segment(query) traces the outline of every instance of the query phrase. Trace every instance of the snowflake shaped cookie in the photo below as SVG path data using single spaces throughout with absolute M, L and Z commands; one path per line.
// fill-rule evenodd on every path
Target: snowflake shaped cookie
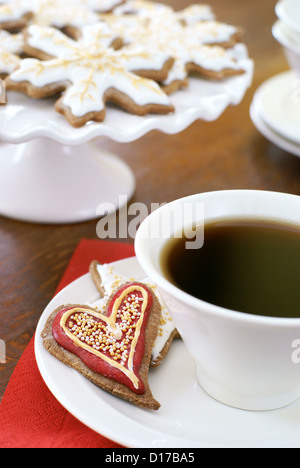
M 153 78 L 160 80 L 166 75 L 173 62 L 168 54 L 133 45 L 117 50 L 107 46 L 107 41 L 112 40 L 113 36 L 109 37 L 107 26 L 100 23 L 84 27 L 80 40 L 76 41 L 54 28 L 44 28 L 37 26 L 30 26 L 26 32 L 27 41 L 32 51 L 36 50 L 36 57 L 40 52 L 43 58 L 49 58 L 48 60 L 32 59 L 25 59 L 21 61 L 20 68 L 10 75 L 7 81 L 7 89 L 19 90 L 35 98 L 39 98 L 53 95 L 62 91 L 62 95 L 55 105 L 56 110 L 65 116 L 73 126 L 81 126 L 90 121 L 102 121 L 105 117 L 106 102 L 112 102 L 130 112 L 140 115 L 144 115 L 148 113 L 168 113 L 174 110 L 167 96 Z M 106 38 L 103 45 L 102 37 Z
M 167 10 L 163 10 L 161 14 L 147 18 L 142 15 L 117 15 L 101 16 L 102 20 L 107 22 L 112 29 L 123 37 L 124 42 L 129 44 L 137 42 L 147 48 L 149 44 L 158 51 L 164 51 L 170 56 L 174 58 L 174 64 L 167 78 L 161 84 L 167 93 L 173 92 L 180 87 L 188 86 L 188 76 L 190 72 L 195 71 L 206 77 L 217 79 L 222 79 L 229 76 L 245 73 L 245 65 L 234 50 L 226 50 L 234 45 L 241 39 L 241 29 L 233 26 L 215 21 L 180 21 L 178 15 Z M 135 0 L 134 3 L 145 3 L 140 0 Z M 200 12 L 197 18 L 200 18 Z M 182 16 L 187 17 L 187 14 Z

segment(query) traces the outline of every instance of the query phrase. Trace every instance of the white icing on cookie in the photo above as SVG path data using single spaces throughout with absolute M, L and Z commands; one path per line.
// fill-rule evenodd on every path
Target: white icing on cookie
M 23 52 L 24 39 L 23 34 L 18 34 L 12 35 L 5 31 L 0 31 L 0 74 L 9 74 L 19 67 L 20 61 L 19 55 Z
M 9 52 L 19 55 L 23 52 L 24 41 L 24 37 L 22 33 L 16 34 L 11 34 L 5 31 L 0 31 L 0 47 L 4 49 Z
M 157 2 L 153 2 L 144 0 L 129 0 L 122 4 L 118 7 L 114 9 L 113 13 L 116 15 L 136 15 L 142 17 L 146 17 L 148 18 L 160 16 L 171 15 L 173 14 L 173 9 L 169 6 Z
M 215 19 L 215 16 L 210 6 L 201 4 L 194 4 L 180 11 L 175 13 L 177 20 L 182 21 L 187 25 L 189 25 L 200 22 L 207 21 L 211 21 Z
M 20 21 L 26 14 L 31 12 L 31 2 L 25 2 L 25 0 L 6 0 L 0 4 L 0 23 L 6 23 Z
M 231 54 L 221 47 L 216 46 L 214 47 L 202 46 L 198 48 L 190 51 L 189 61 L 202 68 L 206 70 L 216 72 L 220 72 L 224 70 L 229 69 L 237 71 L 242 67 L 239 62 L 234 59 Z
M 187 28 L 191 37 L 194 37 L 203 44 L 207 45 L 210 44 L 218 44 L 227 43 L 231 41 L 238 32 L 240 30 L 234 26 L 219 22 L 215 21 L 206 21 L 191 25 Z
M 129 281 L 130 280 L 115 270 L 111 265 L 105 264 L 97 264 L 97 270 L 99 275 L 101 279 L 101 285 L 105 292 L 105 296 L 103 297 L 109 298 L 116 290 Z

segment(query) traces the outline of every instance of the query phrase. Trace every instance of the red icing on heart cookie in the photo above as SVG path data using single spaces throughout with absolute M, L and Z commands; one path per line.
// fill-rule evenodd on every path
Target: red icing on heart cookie
M 78 356 L 91 370 L 125 385 L 137 394 L 144 394 L 145 386 L 139 375 L 139 370 L 143 359 L 145 347 L 145 331 L 153 302 L 152 292 L 144 285 L 139 283 L 130 283 L 119 289 L 109 303 L 106 314 L 104 315 L 88 307 L 75 307 L 62 309 L 54 319 L 52 330 L 53 336 L 59 345 Z

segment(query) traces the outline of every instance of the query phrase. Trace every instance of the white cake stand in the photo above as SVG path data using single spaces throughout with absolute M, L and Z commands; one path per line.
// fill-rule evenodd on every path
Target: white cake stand
M 221 82 L 210 81 L 191 77 L 189 89 L 177 92 L 170 97 L 177 111 L 172 115 L 139 117 L 108 106 L 106 120 L 102 123 L 90 123 L 81 128 L 75 129 L 59 114 L 54 110 L 54 101 L 48 99 L 42 100 L 33 100 L 22 94 L 12 92 L 8 94 L 8 105 L 0 107 L 0 188 L 0 215 L 19 220 L 38 223 L 73 223 L 95 219 L 99 214 L 98 207 L 105 206 L 106 212 L 112 212 L 121 208 L 119 200 L 129 200 L 135 191 L 135 178 L 129 167 L 119 157 L 102 151 L 101 143 L 92 140 L 106 137 L 119 142 L 131 142 L 141 137 L 151 130 L 158 130 L 170 134 L 174 134 L 183 130 L 197 119 L 212 121 L 218 118 L 229 105 L 238 105 L 252 81 L 253 71 L 253 62 L 247 58 L 247 51 L 244 47 L 244 65 L 248 71 L 244 74 Z

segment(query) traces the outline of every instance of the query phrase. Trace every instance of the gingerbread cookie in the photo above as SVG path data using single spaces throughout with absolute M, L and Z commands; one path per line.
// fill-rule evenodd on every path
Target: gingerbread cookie
M 159 409 L 160 405 L 152 395 L 148 381 L 148 372 L 153 344 L 157 334 L 160 315 L 160 306 L 153 292 L 143 284 L 137 282 L 129 283 L 118 289 L 114 295 L 109 299 L 105 315 L 86 305 L 67 305 L 59 307 L 49 318 L 42 333 L 43 342 L 46 349 L 54 356 L 65 364 L 75 369 L 96 385 L 113 394 L 142 407 L 155 410 Z
M 34 98 L 40 98 L 50 96 L 60 92 L 64 92 L 55 105 L 56 110 L 65 116 L 74 127 L 79 127 L 92 120 L 97 121 L 104 121 L 106 102 L 113 102 L 127 111 L 139 115 L 145 115 L 149 113 L 171 113 L 174 109 L 167 96 L 161 89 L 154 79 L 159 80 L 167 74 L 174 61 L 167 53 L 147 50 L 137 45 L 131 45 L 118 50 L 103 45 L 103 39 L 112 41 L 114 36 L 107 37 L 107 25 L 101 23 L 83 28 L 80 40 L 75 41 L 56 29 L 31 26 L 26 31 L 26 50 L 40 59 L 23 59 L 19 69 L 12 73 L 7 81 L 7 89 L 21 91 Z M 44 60 L 49 57 L 54 57 L 49 60 Z
M 222 80 L 228 77 L 244 74 L 247 68 L 247 61 L 238 59 L 233 50 L 228 50 L 220 46 L 211 46 L 205 45 L 192 34 L 179 26 L 176 33 L 175 28 L 170 29 L 166 28 L 164 40 L 165 46 L 165 50 L 174 57 L 175 61 L 173 66 L 166 80 L 162 81 L 161 85 L 165 92 L 169 94 L 175 91 L 180 87 L 185 87 L 188 83 L 188 78 L 191 72 L 197 72 L 203 77 L 218 80 Z
M 157 335 L 152 350 L 150 367 L 157 367 L 162 363 L 167 354 L 174 339 L 180 337 L 178 332 L 166 306 L 156 286 L 151 279 L 145 278 L 139 281 L 149 287 L 155 295 L 161 307 L 161 311 L 160 322 Z M 93 261 L 90 266 L 90 270 L 91 276 L 101 296 L 101 299 L 89 305 L 94 308 L 104 313 L 109 297 L 121 286 L 134 279 L 129 279 L 117 272 L 113 266 L 105 264 L 103 265 L 96 261 Z
M 243 33 L 241 29 L 236 27 L 215 21 L 195 21 L 185 22 L 179 21 L 176 12 L 163 9 L 160 15 L 144 15 L 130 16 L 112 14 L 106 20 L 112 30 L 118 31 L 123 38 L 125 44 L 138 43 L 147 48 L 150 42 L 152 48 L 158 51 L 164 51 L 170 56 L 174 58 L 174 63 L 166 79 L 160 82 L 165 93 L 170 94 L 180 88 L 188 87 L 188 77 L 191 71 L 196 71 L 205 77 L 220 80 L 230 76 L 242 74 L 246 71 L 244 60 L 238 60 L 229 48 L 235 46 L 241 39 Z M 100 18 L 105 22 L 105 15 Z M 188 19 L 188 11 L 184 15 Z M 141 2 L 135 0 L 134 4 Z
M 189 34 L 200 42 L 204 45 L 210 45 L 212 46 L 217 45 L 224 48 L 228 48 L 233 47 L 236 43 L 240 42 L 244 34 L 243 28 L 233 26 L 228 24 L 216 21 L 205 21 L 188 26 Z

